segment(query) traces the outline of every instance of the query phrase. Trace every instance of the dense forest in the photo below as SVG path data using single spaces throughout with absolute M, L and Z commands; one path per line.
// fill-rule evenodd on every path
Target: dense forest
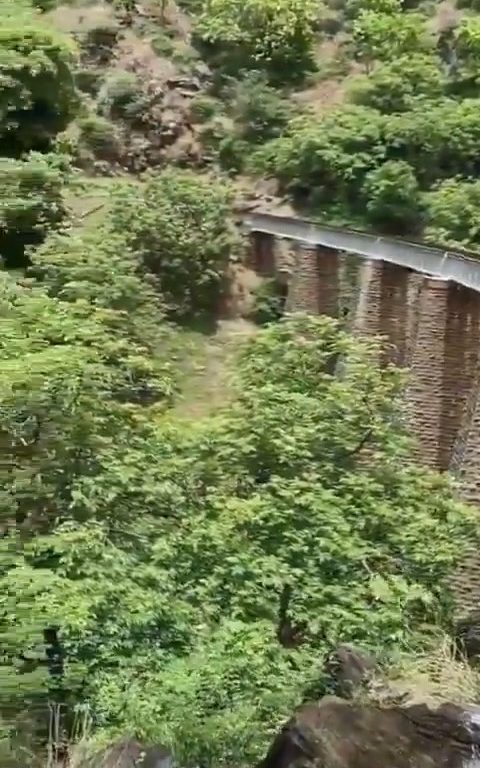
M 0 607 L 0 763 L 7 768 L 45 765 L 48 745 L 80 740 L 99 745 L 124 733 L 165 744 L 183 766 L 250 765 L 262 755 L 272 733 L 297 704 L 326 690 L 321 659 L 339 640 L 356 642 L 389 660 L 424 652 L 454 626 L 448 579 L 478 525 L 476 516 L 458 501 L 451 480 L 415 465 L 403 410 L 404 371 L 378 364 L 378 342 L 353 338 L 339 320 L 299 315 L 280 318 L 279 306 L 256 287 L 241 319 L 221 324 L 231 287 L 245 256 L 245 242 L 236 225 L 237 202 L 253 191 L 283 200 L 313 217 L 480 250 L 480 7 L 477 0 L 461 5 L 407 0 L 136 0 L 0 0 L 0 442 Z

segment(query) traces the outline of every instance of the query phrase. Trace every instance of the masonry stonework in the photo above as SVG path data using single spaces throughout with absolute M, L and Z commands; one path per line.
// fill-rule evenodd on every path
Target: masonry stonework
M 307 312 L 313 314 L 327 314 L 331 316 L 337 316 L 339 293 L 339 273 L 338 254 L 330 249 L 320 249 L 315 246 L 304 245 L 296 248 L 296 255 L 294 267 L 290 282 L 286 308 L 290 312 Z
M 273 277 L 275 273 L 275 237 L 267 233 L 257 232 L 251 233 L 251 244 L 252 264 L 253 268 L 260 276 L 267 277 Z

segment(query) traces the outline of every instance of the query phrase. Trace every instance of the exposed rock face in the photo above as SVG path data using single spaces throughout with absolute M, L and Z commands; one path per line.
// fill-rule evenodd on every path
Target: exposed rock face
M 303 706 L 277 735 L 266 756 L 257 768 L 480 768 L 480 710 L 469 710 L 447 704 L 433 711 L 424 705 L 382 708 L 372 705 L 358 704 L 326 696 L 320 703 Z
M 480 609 L 472 612 L 467 616 L 458 622 L 456 633 L 461 652 L 462 650 L 470 661 L 480 662 Z
M 357 689 L 368 683 L 378 667 L 376 659 L 371 655 L 361 649 L 345 644 L 340 644 L 329 656 L 326 663 L 326 670 L 330 683 L 330 689 L 338 696 L 342 698 L 351 698 Z
M 89 756 L 82 757 L 77 755 L 73 761 L 76 768 L 174 768 L 173 758 L 167 749 L 160 745 L 146 745 L 131 739 L 125 739 L 109 746 L 105 749 Z

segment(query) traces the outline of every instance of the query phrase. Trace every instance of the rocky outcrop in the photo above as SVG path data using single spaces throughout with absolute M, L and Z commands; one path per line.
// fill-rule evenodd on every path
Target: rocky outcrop
M 325 697 L 320 703 L 303 706 L 276 736 L 265 758 L 257 768 L 478 768 L 480 764 L 480 709 L 467 709 L 448 704 L 443 705 L 437 709 L 431 709 L 424 705 L 405 707 L 383 707 L 346 701 L 333 697 Z
M 325 667 L 330 691 L 341 698 L 352 698 L 358 689 L 368 685 L 378 668 L 377 660 L 370 654 L 356 647 L 346 644 L 341 644 L 328 656 Z
M 475 610 L 459 621 L 457 625 L 456 634 L 456 639 L 460 650 L 471 662 L 480 663 L 480 610 Z
M 161 745 L 147 745 L 132 739 L 124 739 L 113 744 L 102 750 L 85 755 L 75 754 L 69 763 L 77 768 L 174 768 L 174 760 L 169 751 Z

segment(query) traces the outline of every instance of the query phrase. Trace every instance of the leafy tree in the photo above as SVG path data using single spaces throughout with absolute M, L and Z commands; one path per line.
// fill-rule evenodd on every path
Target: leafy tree
M 468 176 L 476 173 L 478 157 L 476 148 L 480 139 L 480 99 L 465 99 L 459 102 L 451 98 L 437 101 L 419 103 L 414 109 L 401 115 L 392 116 L 385 124 L 384 135 L 388 153 L 392 158 L 405 160 L 412 165 L 421 184 L 427 186 L 439 179 L 451 177 L 459 174 Z
M 287 99 L 282 97 L 278 90 L 268 85 L 267 81 L 261 73 L 253 72 L 234 84 L 227 92 L 226 97 L 233 104 L 232 115 L 241 138 L 251 143 L 260 143 L 279 136 L 292 116 L 292 109 Z
M 364 62 L 368 71 L 376 60 L 391 61 L 402 55 L 416 54 L 428 52 L 432 50 L 434 43 L 433 37 L 427 33 L 422 15 L 415 13 L 380 13 L 373 10 L 365 10 L 360 13 L 353 23 L 352 31 L 353 49 L 355 57 Z
M 455 49 L 458 59 L 459 70 L 458 75 L 461 79 L 477 86 L 480 82 L 480 19 L 476 16 L 463 18 L 456 31 L 455 38 Z
M 49 237 L 32 255 L 32 264 L 28 274 L 41 282 L 49 295 L 65 302 L 82 303 L 89 307 L 98 320 L 105 323 L 111 333 L 116 334 L 142 346 L 151 353 L 159 345 L 164 317 L 164 306 L 153 282 L 145 273 L 135 254 L 129 249 L 123 236 L 112 232 L 105 226 L 99 230 L 58 233 Z
M 76 487 L 68 521 L 12 552 L 1 575 L 3 600 L 15 588 L 21 607 L 12 655 L 18 654 L 21 637 L 27 649 L 38 642 L 35 625 L 58 624 L 67 657 L 64 682 L 89 702 L 109 735 L 131 727 L 140 735 L 170 744 L 184 765 L 223 764 L 258 759 L 273 731 L 316 676 L 319 655 L 339 639 L 392 648 L 419 643 L 426 624 L 448 619 L 448 575 L 462 553 L 462 545 L 477 529 L 467 510 L 454 501 L 446 479 L 420 471 L 408 461 L 408 444 L 401 425 L 401 375 L 394 368 L 380 369 L 374 364 L 379 347 L 352 339 L 331 319 L 299 316 L 268 327 L 246 346 L 238 366 L 238 396 L 230 408 L 213 420 L 190 428 L 169 419 L 151 427 L 137 425 L 126 441 L 118 424 L 112 425 L 116 441 L 99 452 L 101 470 Z M 80 509 L 90 512 L 90 519 L 81 522 Z M 10 632 L 7 614 L 0 631 Z M 343 375 L 334 375 L 340 363 Z
M 479 249 L 480 245 L 480 180 L 466 180 L 453 178 L 444 181 L 435 189 L 426 195 L 426 205 L 428 213 L 428 224 L 426 232 L 427 237 L 436 242 L 440 242 L 453 246 Z
M 283 185 L 299 196 L 307 195 L 320 203 L 336 200 L 346 201 L 356 198 L 366 172 L 376 166 L 383 159 L 385 151 L 383 136 L 385 119 L 378 111 L 359 106 L 348 105 L 328 113 L 320 118 L 307 116 L 292 120 L 284 136 L 269 143 L 254 156 L 252 162 L 253 168 L 275 174 Z
M 113 199 L 111 218 L 113 229 L 124 234 L 128 245 L 137 255 L 147 270 L 157 277 L 159 288 L 171 311 L 177 318 L 214 312 L 223 289 L 226 268 L 238 242 L 231 220 L 230 194 L 227 186 L 187 173 L 172 171 L 146 177 L 141 185 L 135 184 L 119 185 Z
M 419 186 L 413 170 L 409 164 L 403 161 L 388 161 L 367 174 L 363 187 L 363 193 L 366 204 L 368 218 L 372 225 L 385 231 L 390 231 L 402 233 L 410 233 L 419 227 L 421 215 L 421 207 Z
M 63 197 L 63 189 L 65 177 L 64 170 L 59 162 L 60 158 L 32 153 L 24 160 L 0 158 L 0 255 L 9 267 L 24 266 L 26 259 L 25 250 L 27 246 L 37 244 L 42 241 L 50 229 L 60 223 L 66 212 Z
M 356 103 L 377 109 L 385 113 L 404 112 L 412 109 L 421 98 L 435 99 L 442 95 L 445 83 L 445 79 L 440 68 L 440 62 L 436 57 L 425 54 L 410 54 L 400 56 L 389 61 L 377 63 L 369 74 L 355 78 L 350 89 L 350 97 Z
M 76 109 L 77 100 L 72 70 L 75 54 L 74 47 L 70 41 L 49 27 L 33 14 L 21 7 L 18 15 L 10 10 L 2 20 L 2 27 L 0 31 L 0 76 L 2 84 L 0 100 L 0 147 L 2 154 L 17 155 L 30 149 L 47 150 L 54 136 L 65 127 Z
M 251 69 L 264 68 L 272 78 L 288 79 L 301 77 L 306 68 L 311 67 L 313 35 L 317 12 L 316 0 L 204 0 L 197 31 L 201 39 L 212 48 L 212 52 L 219 64 L 233 74 L 244 68 Z
M 401 0 L 347 0 L 345 11 L 347 18 L 354 19 L 362 13 L 366 11 L 374 12 L 378 14 L 384 14 L 397 15 L 402 12 L 402 4 Z

